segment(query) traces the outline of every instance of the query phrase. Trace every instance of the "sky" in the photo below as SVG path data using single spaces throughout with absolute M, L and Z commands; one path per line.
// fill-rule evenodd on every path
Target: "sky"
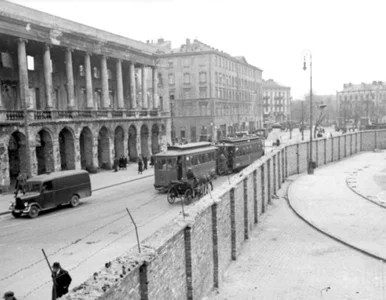
M 377 81 L 385 81 L 386 51 L 386 40 L 383 33 L 386 21 L 384 16 L 386 1 L 381 0 L 256 0 L 41 0 L 13 0 L 13 2 L 100 29 L 141 41 L 156 40 L 161 37 L 172 42 L 172 47 L 176 48 L 185 42 L 187 38 L 199 40 L 233 56 L 244 56 L 249 63 L 263 70 L 263 79 L 272 79 L 290 88 L 293 99 L 302 99 L 310 90 L 310 70 L 303 71 L 303 58 L 306 50 L 311 51 L 312 61 L 313 93 L 320 95 L 325 94 L 334 94 L 343 88 L 343 83 L 357 83 Z

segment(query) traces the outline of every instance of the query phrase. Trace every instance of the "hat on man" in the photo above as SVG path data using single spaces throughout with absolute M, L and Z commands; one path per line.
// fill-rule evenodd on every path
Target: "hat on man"
M 53 264 L 53 268 L 60 268 L 60 263 L 58 262 L 54 262 Z
M 11 291 L 9 291 L 5 293 L 3 297 L 5 299 L 9 297 L 14 297 L 14 293 Z

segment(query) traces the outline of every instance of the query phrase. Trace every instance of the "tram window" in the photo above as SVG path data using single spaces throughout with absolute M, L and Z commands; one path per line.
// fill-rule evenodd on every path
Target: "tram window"
M 186 156 L 186 167 L 188 168 L 192 166 L 192 157 L 190 156 Z
M 196 155 L 196 161 L 197 165 L 201 164 L 201 162 L 200 155 Z
M 162 159 L 158 161 L 158 168 L 161 170 L 166 170 L 166 160 L 164 159 Z
M 197 158 L 194 154 L 192 157 L 192 165 L 197 165 Z
M 167 168 L 168 170 L 172 169 L 173 160 L 170 158 L 167 160 Z
M 169 159 L 171 160 L 169 168 L 170 167 L 171 169 L 175 169 L 177 166 L 177 162 L 176 158 L 171 158 L 173 159 Z

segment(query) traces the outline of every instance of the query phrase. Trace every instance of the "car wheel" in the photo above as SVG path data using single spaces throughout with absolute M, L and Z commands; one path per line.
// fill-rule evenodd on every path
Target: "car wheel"
M 76 207 L 78 206 L 80 201 L 79 200 L 79 196 L 77 195 L 73 195 L 70 202 L 70 206 L 72 207 Z
M 18 212 L 12 211 L 12 215 L 16 218 L 20 218 L 22 214 L 22 212 Z
M 35 205 L 33 205 L 30 209 L 29 213 L 29 217 L 32 218 L 36 218 L 39 214 L 39 208 Z

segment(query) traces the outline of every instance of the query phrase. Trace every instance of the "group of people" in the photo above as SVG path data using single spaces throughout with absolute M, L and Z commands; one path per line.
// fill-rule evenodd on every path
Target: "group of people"
M 123 154 L 120 158 L 116 157 L 114 160 L 113 167 L 114 172 L 117 172 L 122 169 L 126 170 L 127 168 L 128 160 Z
M 52 266 L 52 272 L 51 276 L 53 280 L 52 299 L 53 300 L 55 300 L 67 294 L 69 290 L 69 287 L 72 281 L 72 279 L 68 272 L 62 268 L 59 262 L 55 262 Z M 15 294 L 13 291 L 9 291 L 5 293 L 4 294 L 3 299 L 6 300 L 16 300 Z
M 148 166 L 149 160 L 147 156 L 143 156 L 141 153 L 138 158 L 138 174 L 142 174 L 143 172 L 143 171 L 148 169 Z M 153 167 L 154 165 L 154 158 L 153 154 L 150 158 L 150 166 Z

